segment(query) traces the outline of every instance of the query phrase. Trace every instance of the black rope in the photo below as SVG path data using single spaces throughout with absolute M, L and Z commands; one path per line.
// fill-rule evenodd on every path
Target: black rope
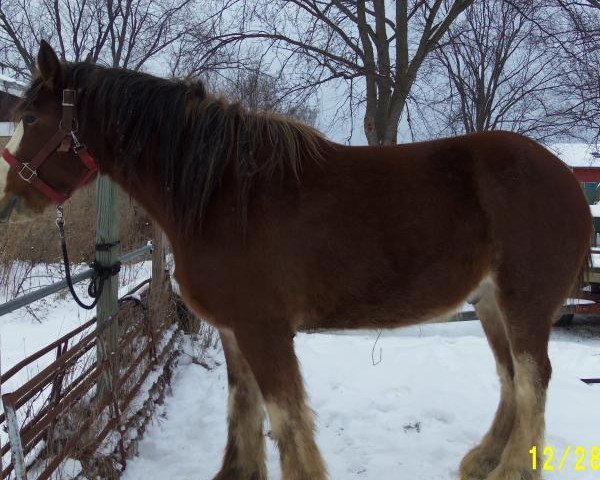
M 119 273 L 121 266 L 120 262 L 107 266 L 102 265 L 96 261 L 93 262 L 88 266 L 93 269 L 94 273 L 88 286 L 88 294 L 93 300 L 91 304 L 86 304 L 80 299 L 75 291 L 72 280 L 64 227 L 64 214 L 60 205 L 57 210 L 58 214 L 56 221 L 61 241 L 61 247 L 65 269 L 65 275 L 67 284 L 70 292 L 73 298 L 79 306 L 85 309 L 90 310 L 96 306 L 104 287 L 105 281 L 111 277 Z M 100 244 L 100 249 L 97 246 L 97 250 L 107 250 L 119 244 L 118 241 L 108 244 Z
M 96 244 L 96 248 L 95 246 L 96 251 L 109 251 L 113 248 L 121 244 L 118 240 L 114 242 L 100 243 Z

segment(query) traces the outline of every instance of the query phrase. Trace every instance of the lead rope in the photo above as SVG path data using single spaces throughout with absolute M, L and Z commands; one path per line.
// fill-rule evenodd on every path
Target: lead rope
M 65 225 L 63 208 L 60 204 L 57 208 L 57 213 L 56 224 L 59 231 L 62 252 L 65 270 L 66 281 L 70 292 L 73 298 L 80 307 L 89 310 L 93 309 L 96 305 L 99 299 L 103 289 L 105 281 L 112 276 L 118 275 L 122 263 L 118 262 L 111 266 L 106 267 L 101 265 L 95 261 L 88 266 L 95 271 L 88 286 L 88 294 L 93 300 L 91 304 L 87 304 L 83 303 L 76 293 L 72 281 L 65 234 Z M 97 245 L 97 250 L 102 250 L 106 248 L 106 244 Z

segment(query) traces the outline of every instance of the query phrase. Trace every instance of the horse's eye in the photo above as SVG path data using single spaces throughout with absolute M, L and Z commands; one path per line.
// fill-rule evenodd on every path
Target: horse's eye
M 38 118 L 34 115 L 30 114 L 25 114 L 22 118 L 24 123 L 29 125 L 35 123 L 35 122 L 37 119 Z

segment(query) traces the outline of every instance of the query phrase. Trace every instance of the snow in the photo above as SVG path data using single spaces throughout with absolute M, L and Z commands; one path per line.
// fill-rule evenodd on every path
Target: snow
M 0 137 L 10 137 L 14 132 L 17 125 L 16 123 L 12 122 L 0 122 Z
M 2 74 L 0 74 L 0 91 L 3 91 L 9 94 L 17 97 L 21 96 L 26 87 L 26 84 L 10 77 Z
M 0 73 L 0 81 L 12 83 L 14 83 L 23 87 L 27 86 L 26 85 L 25 83 L 15 79 L 5 74 Z
M 559 157 L 566 164 L 571 167 L 600 167 L 600 156 L 594 156 L 593 153 L 597 153 L 600 151 L 600 147 L 593 145 L 582 143 L 557 143 L 549 145 L 549 149 Z
M 492 420 L 498 400 L 499 388 L 492 356 L 478 321 L 419 326 L 385 332 L 376 344 L 377 332 L 359 332 L 297 335 L 295 342 L 312 408 L 317 412 L 317 440 L 326 461 L 331 479 L 392 480 L 405 477 L 414 480 L 458 479 L 457 469 L 461 458 L 484 434 Z M 168 478 L 174 480 L 211 479 L 218 471 L 226 438 L 227 378 L 222 352 L 214 352 L 220 365 L 209 371 L 190 361 L 179 369 L 173 380 L 173 395 L 166 399 L 164 416 L 155 420 L 139 446 L 139 456 L 129 461 L 122 480 L 144 480 L 148 478 Z M 549 348 L 554 371 L 548 396 L 546 441 L 559 453 L 569 445 L 598 446 L 597 426 L 600 415 L 597 408 L 600 386 L 587 386 L 578 379 L 600 376 L 600 322 L 569 331 L 555 331 Z M 278 456 L 274 443 L 267 436 L 269 479 L 281 480 Z M 571 456 L 561 472 L 554 472 L 553 479 L 573 479 L 575 456 Z M 598 473 L 589 470 L 577 473 L 577 480 L 598 480 Z
M 0 364 L 2 372 L 6 372 L 15 364 L 89 320 L 95 315 L 95 310 L 84 310 L 78 307 L 67 291 L 64 290 L 0 317 Z M 1 271 L 3 279 L 9 278 L 21 288 L 16 288 L 12 285 L 4 285 L 0 295 L 0 302 L 5 302 L 16 296 L 62 279 L 64 275 L 61 265 L 36 265 L 30 272 L 26 263 L 14 262 L 11 271 Z M 131 263 L 122 266 L 119 285 L 119 296 L 124 295 L 136 285 L 151 275 L 151 261 Z M 11 391 L 23 384 L 48 365 L 55 359 L 57 353 L 53 350 L 16 374 L 0 387 L 3 394 Z M 87 292 L 87 281 L 74 286 L 79 296 L 86 304 L 90 302 Z M 80 470 L 75 461 L 69 461 L 61 466 L 63 472 L 76 472 Z M 71 346 L 80 338 L 91 332 L 93 325 L 70 341 Z M 5 445 L 7 440 L 7 433 L 0 429 L 0 444 Z M 33 402 L 33 408 L 39 408 L 46 398 L 40 397 Z M 87 265 L 72 265 L 74 275 Z M 93 356 L 96 352 L 90 351 L 87 356 Z M 0 402 L 0 413 L 4 410 Z M 139 401 L 145 400 L 142 395 Z M 2 460 L 7 460 L 7 455 Z
M 0 137 L 11 137 L 16 127 L 16 123 L 12 122 L 0 122 Z
M 0 363 L 2 372 L 5 372 L 18 362 L 91 319 L 95 314 L 95 309 L 90 311 L 79 308 L 71 298 L 67 289 L 33 303 L 28 307 L 22 308 L 0 317 Z M 41 265 L 34 268 L 29 274 L 28 281 L 24 281 L 22 286 L 25 292 L 63 279 L 61 268 L 56 265 L 47 266 Z M 123 295 L 140 281 L 150 276 L 151 261 L 123 265 L 120 280 L 119 295 Z M 21 384 L 54 360 L 55 354 L 54 350 L 35 363 L 34 367 L 18 374 L 1 387 L 3 392 L 10 391 L 14 385 Z M 74 286 L 83 302 L 89 303 L 87 281 Z M 12 292 L 1 291 L 0 302 L 5 302 L 13 297 Z M 76 274 L 83 266 L 74 265 L 72 274 Z M 20 278 L 19 273 L 13 273 L 15 280 Z M 20 268 L 17 263 L 14 268 Z M 20 289 L 19 296 L 24 291 Z
M 317 412 L 317 439 L 332 479 L 391 480 L 406 478 L 413 480 L 456 479 L 460 459 L 484 434 L 492 420 L 498 400 L 499 388 L 492 356 L 479 321 L 424 325 L 387 331 L 377 340 L 378 332 L 368 331 L 333 332 L 326 334 L 297 334 L 295 342 L 312 408 Z M 191 361 L 191 356 L 183 355 L 173 378 L 172 393 L 158 411 L 139 446 L 139 455 L 128 462 L 123 480 L 143 480 L 147 478 L 190 479 L 210 479 L 218 472 L 226 439 L 227 378 L 222 351 L 213 349 L 210 353 L 215 367 L 210 371 Z M 554 370 L 548 397 L 546 443 L 562 453 L 566 446 L 598 446 L 597 426 L 600 415 L 597 407 L 600 396 L 600 385 L 586 386 L 579 378 L 600 377 L 600 320 L 577 319 L 579 326 L 568 330 L 554 329 L 550 349 Z M 32 311 L 42 322 L 22 309 L 0 318 L 0 353 L 3 372 L 28 355 L 86 321 L 92 314 L 78 308 L 64 292 L 32 304 Z M 147 277 L 150 271 L 150 261 L 125 268 L 122 276 L 120 294 L 125 293 L 135 281 Z M 60 274 L 55 266 L 36 269 L 24 289 L 34 288 L 56 280 Z M 267 436 L 269 479 L 281 480 L 278 452 L 272 440 Z M 49 355 L 2 387 L 4 394 L 48 364 L 54 355 Z M 562 472 L 556 472 L 550 478 L 569 480 L 573 477 L 575 456 L 571 456 Z M 598 472 L 577 472 L 577 480 L 598 480 Z M 195 348 L 188 340 L 186 349 Z

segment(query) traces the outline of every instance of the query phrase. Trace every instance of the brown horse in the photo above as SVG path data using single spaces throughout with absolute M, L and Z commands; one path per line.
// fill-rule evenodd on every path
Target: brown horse
M 428 142 L 385 147 L 349 147 L 332 143 L 310 128 L 288 118 L 252 113 L 207 94 L 202 84 L 166 80 L 139 73 L 81 63 L 62 63 L 44 42 L 37 57 L 40 74 L 27 91 L 18 111 L 22 125 L 4 155 L 12 165 L 6 179 L 2 209 L 7 213 L 19 197 L 23 208 L 35 212 L 68 195 L 88 178 L 96 165 L 146 208 L 169 236 L 176 262 L 176 276 L 189 307 L 220 330 L 228 368 L 230 403 L 228 441 L 218 480 L 266 480 L 263 422 L 266 409 L 279 447 L 284 480 L 326 480 L 326 469 L 314 439 L 314 426 L 293 346 L 294 332 L 300 329 L 384 328 L 429 321 L 452 313 L 466 300 L 474 303 L 496 360 L 502 395 L 493 424 L 483 440 L 464 457 L 460 467 L 461 479 L 522 480 L 540 477 L 531 470 L 530 448 L 543 442 L 545 395 L 551 372 L 547 348 L 553 316 L 585 268 L 591 233 L 591 216 L 580 187 L 568 168 L 542 146 L 522 136 L 505 132 L 484 133 Z

